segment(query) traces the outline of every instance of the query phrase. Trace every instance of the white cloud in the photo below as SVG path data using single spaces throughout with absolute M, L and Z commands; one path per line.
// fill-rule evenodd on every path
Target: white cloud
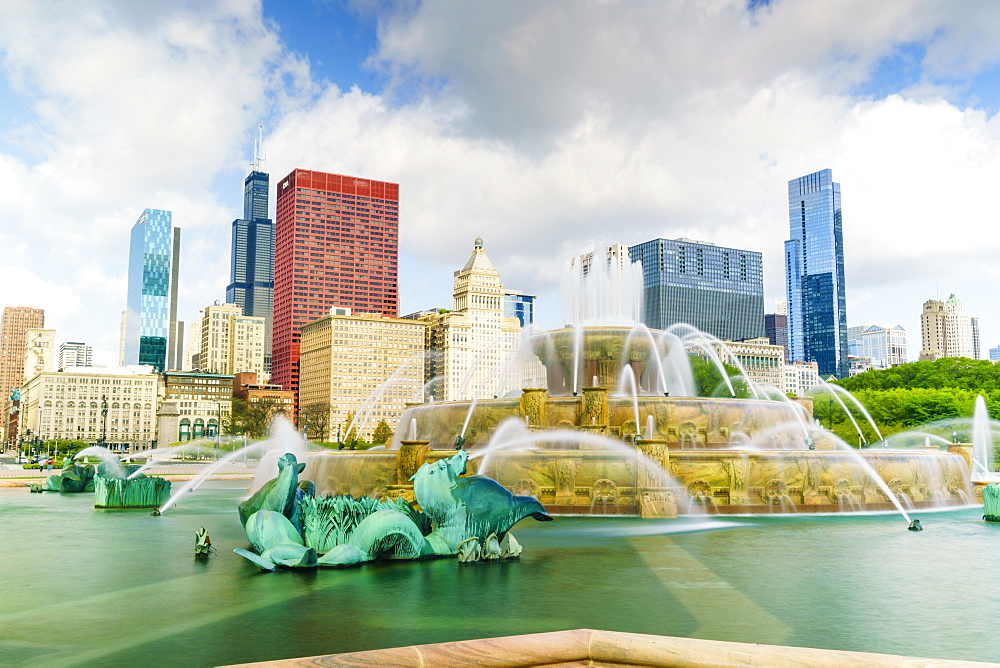
M 0 133 L 17 154 L 0 156 L 0 182 L 5 183 L 5 210 L 0 216 L 0 239 L 9 247 L 24 249 L 14 260 L 80 291 L 86 308 L 77 338 L 117 338 L 118 312 L 124 307 L 129 229 L 145 207 L 174 210 L 174 224 L 184 229 L 184 265 L 195 268 L 183 278 L 186 295 L 221 294 L 228 277 L 229 222 L 239 213 L 239 172 L 229 190 L 216 194 L 214 177 L 228 169 L 243 152 L 257 119 L 267 112 L 267 90 L 285 66 L 277 36 L 262 22 L 259 5 L 240 2 L 199 3 L 191 6 L 110 2 L 96 4 L 6 3 L 0 12 L 0 65 L 11 89 L 19 95 L 19 103 L 33 111 L 33 122 L 13 127 L 0 119 Z M 46 299 L 43 286 L 25 285 L 23 297 L 29 303 Z
M 21 3 L 0 13 L 3 72 L 38 120 L 29 126 L 0 126 L 4 140 L 22 147 L 18 154 L 0 155 L 0 179 L 13 192 L 0 219 L 0 243 L 17 251 L 17 264 L 59 267 L 61 284 L 75 286 L 95 324 L 117 336 L 117 313 L 123 305 L 128 230 L 144 206 L 171 208 L 183 232 L 182 319 L 221 294 L 229 272 L 229 221 L 237 215 L 245 147 L 260 115 L 271 113 L 267 143 L 273 182 L 297 166 L 400 182 L 402 253 L 410 274 L 401 276 L 404 311 L 451 303 L 451 270 L 461 267 L 479 234 L 509 287 L 540 295 L 545 309 L 556 314 L 561 264 L 600 241 L 632 243 L 682 235 L 764 253 L 768 300 L 783 297 L 782 243 L 787 235 L 786 180 L 830 166 L 843 187 L 850 322 L 902 322 L 919 348 L 917 314 L 938 281 L 942 292 L 955 291 L 982 320 L 984 337 L 1000 335 L 1000 322 L 989 313 L 996 247 L 990 187 L 1000 176 L 997 119 L 956 104 L 961 79 L 1000 59 L 999 10 L 991 3 L 970 3 L 961 12 L 946 2 L 775 2 L 751 15 L 740 0 L 693 3 L 424 3 L 404 12 L 380 15 L 380 45 L 371 61 L 394 75 L 383 96 L 319 84 L 307 60 L 290 55 L 254 5 L 238 2 L 190 5 L 107 4 L 100 10 Z M 857 93 L 882 59 L 913 43 L 926 45 L 926 74 L 905 92 L 879 101 Z

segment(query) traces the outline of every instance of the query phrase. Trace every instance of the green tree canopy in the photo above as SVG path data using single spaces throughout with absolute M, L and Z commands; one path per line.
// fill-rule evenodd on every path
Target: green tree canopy
M 949 388 L 961 389 L 984 393 L 1000 390 L 1000 365 L 984 360 L 951 357 L 930 361 L 921 361 L 903 364 L 889 369 L 869 371 L 835 382 L 853 393 L 857 390 L 884 390 L 902 388 L 944 389 Z
M 238 399 L 233 400 L 231 413 L 228 418 L 224 418 L 222 424 L 223 429 L 227 434 L 234 435 L 244 434 L 250 439 L 259 439 L 267 436 L 272 420 L 279 414 L 284 414 L 284 409 L 278 400 L 270 397 L 253 398 L 249 401 Z
M 696 354 L 690 354 L 689 358 L 697 396 L 731 396 L 720 372 L 714 361 L 706 359 Z M 750 393 L 747 385 L 740 377 L 740 371 L 734 366 L 723 363 L 723 367 L 726 373 L 730 378 L 737 397 L 749 397 Z
M 372 441 L 373 445 L 384 445 L 391 439 L 393 434 L 392 430 L 383 418 L 378 424 L 373 432 Z

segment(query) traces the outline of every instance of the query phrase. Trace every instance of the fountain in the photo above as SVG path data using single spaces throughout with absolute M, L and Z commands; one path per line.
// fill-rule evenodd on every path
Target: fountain
M 66 461 L 61 474 L 48 476 L 45 482 L 31 487 L 31 492 L 57 491 L 66 493 L 95 492 L 95 508 L 105 509 L 140 508 L 156 508 L 169 497 L 171 483 L 165 479 L 141 474 L 139 465 L 123 465 L 118 456 L 102 446 L 92 446 L 82 450 Z M 101 462 L 96 466 L 85 461 L 89 457 L 97 457 Z
M 648 517 L 672 516 L 676 509 L 723 514 L 888 511 L 962 506 L 972 498 L 969 447 L 952 444 L 913 448 L 853 449 L 813 421 L 811 397 L 788 398 L 742 379 L 746 397 L 739 396 L 740 384 L 726 385 L 723 397 L 681 396 L 682 388 L 691 388 L 690 369 L 677 372 L 683 340 L 712 349 L 688 326 L 683 337 L 638 326 L 573 327 L 525 336 L 523 343 L 543 373 L 526 366 L 524 378 L 545 379 L 542 387 L 499 388 L 498 398 L 409 405 L 386 451 L 356 453 L 322 452 L 308 455 L 318 494 L 343 492 L 348 478 L 352 493 L 416 500 L 409 479 L 421 465 L 449 457 L 457 441 L 470 451 L 470 468 L 488 460 L 491 476 L 510 491 L 536 496 L 549 513 L 570 514 L 612 513 Z M 648 474 L 647 459 L 669 474 L 669 482 Z M 518 448 L 505 448 L 500 440 L 518 439 Z M 721 370 L 723 356 L 711 353 L 712 363 Z M 517 430 L 502 427 L 512 418 L 520 424 Z M 558 430 L 559 440 L 547 437 Z

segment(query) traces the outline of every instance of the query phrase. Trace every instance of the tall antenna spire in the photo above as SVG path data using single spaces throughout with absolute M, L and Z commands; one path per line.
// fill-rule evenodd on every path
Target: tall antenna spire
M 266 160 L 266 155 L 263 146 L 263 130 L 262 125 L 258 125 L 258 136 L 255 140 L 254 149 L 254 156 L 252 166 L 252 171 L 263 171 L 264 164 Z

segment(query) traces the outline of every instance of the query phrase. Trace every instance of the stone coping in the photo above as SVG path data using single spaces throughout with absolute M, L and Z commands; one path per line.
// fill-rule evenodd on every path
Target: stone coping
M 15 488 L 23 488 L 42 483 L 46 480 L 47 476 L 43 477 L 23 478 L 12 478 L 0 479 L 0 488 L 6 487 Z M 231 480 L 253 480 L 255 474 L 213 474 L 206 479 L 212 481 Z M 193 473 L 191 474 L 177 474 L 153 475 L 157 477 L 172 481 L 186 481 L 198 475 Z
M 747 666 L 770 666 L 782 668 L 821 667 L 837 668 L 890 666 L 902 668 L 941 666 L 1000 666 L 1000 664 L 931 659 L 872 653 L 729 642 L 583 629 L 565 631 L 451 642 L 245 664 L 238 665 L 266 667 L 345 666 L 423 667 L 430 666 L 482 666 L 500 668 L 536 666 L 556 666 L 567 668 L 574 666 L 654 666 L 658 667 Z

